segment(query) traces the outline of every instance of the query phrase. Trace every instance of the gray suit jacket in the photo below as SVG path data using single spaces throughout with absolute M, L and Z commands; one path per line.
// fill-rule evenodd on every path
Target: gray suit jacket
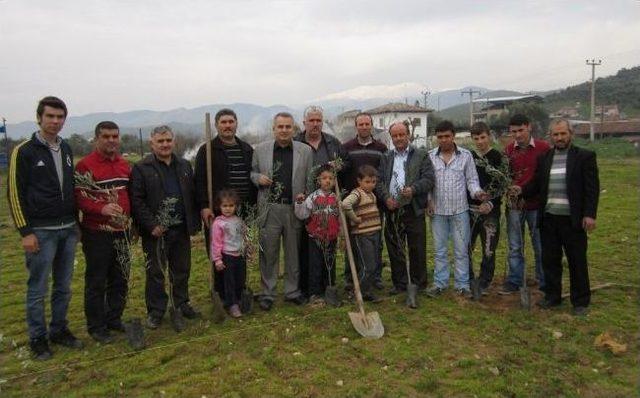
M 263 187 L 258 184 L 258 180 L 261 174 L 270 178 L 272 177 L 274 140 L 269 140 L 260 144 L 254 148 L 252 163 L 251 179 L 258 189 L 257 205 L 260 213 L 269 211 L 268 201 L 270 191 L 269 187 Z M 305 144 L 293 140 L 293 160 L 292 187 L 293 199 L 300 193 L 306 193 L 307 179 L 313 165 L 313 156 L 311 148 Z M 266 221 L 266 213 L 259 215 L 262 221 Z

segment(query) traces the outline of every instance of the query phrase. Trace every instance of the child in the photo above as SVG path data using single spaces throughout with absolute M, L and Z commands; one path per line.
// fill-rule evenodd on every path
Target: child
M 221 215 L 215 218 L 211 228 L 210 247 L 211 259 L 217 272 L 222 273 L 224 304 L 231 317 L 238 318 L 242 316 L 239 305 L 241 294 L 246 284 L 246 262 L 244 254 L 244 235 L 247 229 L 241 218 L 235 214 L 240 200 L 238 195 L 234 190 L 225 189 L 218 192 L 217 198 Z
M 373 192 L 377 181 L 377 170 L 370 165 L 363 165 L 358 170 L 357 181 L 358 185 L 342 202 L 342 206 L 350 223 L 350 238 L 353 243 L 354 255 L 359 274 L 363 273 L 360 282 L 364 301 L 379 302 L 382 301 L 371 292 L 377 264 L 376 257 L 379 249 L 380 241 L 381 221 L 379 212 L 376 202 L 376 198 Z
M 335 285 L 335 262 L 336 244 L 339 231 L 339 203 L 333 190 L 335 177 L 332 166 L 327 164 L 320 167 L 317 173 L 317 185 L 320 187 L 306 198 L 301 194 L 296 197 L 295 211 L 296 217 L 302 220 L 308 220 L 306 224 L 306 230 L 309 236 L 308 246 L 309 270 L 308 283 L 311 304 L 320 304 L 327 287 Z

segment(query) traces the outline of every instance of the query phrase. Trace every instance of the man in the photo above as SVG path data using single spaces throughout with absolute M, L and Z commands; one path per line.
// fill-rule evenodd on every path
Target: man
M 192 169 L 189 162 L 176 156 L 173 152 L 175 144 L 175 136 L 170 127 L 164 125 L 152 129 L 150 140 L 152 153 L 134 166 L 131 176 L 131 190 L 132 212 L 142 240 L 142 245 L 147 259 L 145 299 L 148 313 L 147 326 L 153 329 L 158 327 L 166 310 L 168 297 L 164 287 L 166 271 L 160 267 L 166 261 L 173 305 L 185 318 L 194 319 L 198 314 L 189 304 L 188 283 L 190 274 L 191 256 L 190 236 L 195 234 L 200 228 L 200 220 L 195 201 L 195 189 Z M 158 254 L 164 257 L 158 259 Z
M 356 136 L 342 145 L 342 150 L 348 154 L 350 161 L 350 168 L 343 173 L 343 185 L 342 189 L 346 193 L 357 187 L 357 176 L 359 168 L 365 165 L 369 165 L 378 170 L 382 159 L 387 149 L 385 144 L 373 138 L 372 134 L 373 124 L 373 120 L 370 114 L 361 112 L 355 117 Z M 382 268 L 382 243 L 380 238 L 378 252 L 376 270 L 374 277 L 374 287 L 381 290 L 383 287 L 381 276 Z M 352 279 L 349 266 L 346 264 L 344 273 L 345 283 L 349 290 L 352 290 Z M 379 203 L 379 209 L 384 208 L 384 203 Z
M 449 241 L 453 239 L 454 253 L 454 287 L 457 293 L 466 296 L 470 296 L 469 277 L 469 254 L 470 232 L 469 206 L 467 199 L 467 190 L 473 199 L 485 201 L 487 196 L 480 187 L 477 173 L 471 153 L 467 150 L 456 145 L 454 140 L 455 130 L 452 122 L 444 120 L 435 127 L 435 131 L 438 147 L 431 150 L 429 155 L 435 171 L 435 187 L 430 197 L 429 212 L 433 217 L 432 225 L 435 250 L 434 283 L 427 291 L 428 297 L 435 297 L 443 293 L 449 285 L 449 276 L 448 249 Z
M 302 223 L 295 217 L 293 204 L 296 196 L 305 192 L 307 181 L 313 162 L 313 154 L 309 146 L 293 140 L 294 120 L 291 114 L 280 111 L 273 119 L 274 140 L 269 140 L 257 146 L 253 157 L 251 179 L 258 188 L 258 207 L 260 224 L 261 248 L 259 255 L 262 285 L 262 294 L 259 300 L 260 308 L 269 312 L 276 296 L 276 288 L 281 236 L 284 240 L 285 275 L 284 288 L 285 300 L 298 305 L 303 305 L 306 301 L 299 288 L 299 258 L 298 253 L 302 228 Z
M 214 200 L 218 191 L 226 188 L 233 189 L 238 193 L 241 199 L 241 215 L 246 217 L 250 207 L 255 206 L 257 191 L 250 177 L 253 153 L 253 147 L 236 136 L 238 123 L 236 114 L 232 109 L 224 108 L 216 113 L 214 117 L 215 126 L 218 133 L 211 141 L 212 158 L 211 173 L 212 181 L 208 182 L 212 185 Z M 206 162 L 206 143 L 199 148 L 196 158 L 195 167 L 195 191 L 197 206 L 200 211 L 200 215 L 205 227 L 204 230 L 205 242 L 209 242 L 209 229 L 215 214 L 220 214 L 216 210 L 209 207 Z M 214 269 L 214 289 L 220 296 L 224 298 L 224 281 L 221 273 Z M 209 254 L 208 243 L 206 249 Z
M 86 262 L 84 307 L 88 332 L 95 341 L 105 344 L 113 341 L 110 331 L 125 332 L 121 319 L 125 307 L 128 290 L 129 261 L 129 251 L 121 249 L 130 234 L 130 203 L 128 189 L 130 166 L 119 154 L 120 142 L 119 126 L 111 121 L 102 121 L 95 126 L 95 150 L 80 161 L 76 167 L 76 175 L 86 176 L 89 181 L 77 183 L 75 189 L 76 202 L 82 214 L 82 247 Z
M 406 273 L 406 251 L 404 243 L 408 244 L 408 250 L 411 281 L 420 289 L 425 289 L 427 285 L 426 252 L 426 235 L 425 210 L 428 192 L 434 187 L 434 173 L 433 166 L 426 151 L 411 145 L 409 139 L 410 135 L 408 125 L 402 122 L 394 122 L 388 129 L 395 149 L 385 152 L 380 165 L 380 178 L 376 187 L 376 197 L 385 204 L 385 239 L 390 260 L 393 286 L 390 294 L 397 294 L 406 289 L 408 277 Z
M 544 291 L 545 281 L 542 268 L 540 232 L 537 226 L 537 213 L 540 206 L 540 199 L 537 195 L 524 200 L 514 196 L 510 196 L 507 211 L 507 222 L 509 249 L 508 259 L 509 267 L 508 277 L 499 293 L 504 294 L 510 294 L 519 290 L 522 285 L 525 260 L 524 255 L 524 227 L 525 221 L 528 226 L 535 259 L 535 272 L 540 290 Z M 531 134 L 531 125 L 529 120 L 525 115 L 517 114 L 511 117 L 509 124 L 509 131 L 514 139 L 505 149 L 505 153 L 508 158 L 514 186 L 521 188 L 531 181 L 535 174 L 537 164 L 535 159 L 549 150 L 549 145 L 544 141 L 533 138 Z M 515 192 L 512 188 L 511 192 Z
M 348 154 L 344 151 L 340 142 L 337 138 L 332 135 L 322 131 L 323 125 L 323 109 L 318 106 L 310 106 L 305 109 L 303 116 L 303 124 L 305 129 L 293 138 L 294 140 L 306 144 L 312 149 L 313 157 L 313 168 L 314 172 L 322 165 L 327 164 L 336 165 L 336 159 L 340 159 L 340 166 L 337 177 L 341 179 L 344 171 L 349 170 L 349 161 Z M 308 235 L 303 233 L 301 237 L 301 244 L 299 252 L 300 264 L 300 288 L 303 295 L 309 296 L 309 282 Z M 307 185 L 307 192 L 310 193 L 316 190 L 315 181 L 315 176 L 311 176 Z
M 74 348 L 82 348 L 83 344 L 68 329 L 67 312 L 71 296 L 71 283 L 74 265 L 75 248 L 77 240 L 76 209 L 73 194 L 74 181 L 73 172 L 73 156 L 70 147 L 59 135 L 67 116 L 67 108 L 63 101 L 55 97 L 44 97 L 38 104 L 36 113 L 39 130 L 13 150 L 10 160 L 8 174 L 8 196 L 10 212 L 16 227 L 22 238 L 22 247 L 25 253 L 27 269 L 29 273 L 26 298 L 26 316 L 30 341 L 30 349 L 37 360 L 48 360 L 52 355 L 48 342 Z M 51 295 L 51 320 L 47 339 L 44 301 L 48 290 L 50 273 L 53 277 L 53 291 Z
M 542 230 L 542 258 L 545 280 L 545 298 L 537 304 L 546 309 L 561 305 L 562 261 L 563 249 L 568 261 L 570 280 L 570 297 L 574 315 L 587 315 L 590 302 L 590 288 L 587 264 L 587 233 L 594 230 L 599 197 L 599 178 L 595 153 L 572 145 L 573 131 L 567 119 L 556 119 L 550 123 L 550 137 L 554 148 L 538 158 L 535 177 L 523 188 L 523 197 L 528 198 L 539 194 L 540 204 L 538 215 L 538 224 Z
M 501 198 L 504 193 L 500 188 L 498 178 L 489 172 L 490 167 L 498 171 L 503 170 L 503 155 L 492 147 L 492 137 L 488 126 L 483 121 L 472 124 L 471 134 L 476 150 L 472 153 L 481 188 L 490 195 L 490 200 L 483 202 L 468 195 L 468 201 L 472 209 L 471 226 L 471 247 L 475 246 L 476 239 L 480 236 L 482 251 L 482 260 L 480 264 L 480 275 L 476 278 L 473 271 L 472 258 L 469 259 L 469 279 L 472 284 L 476 283 L 481 294 L 488 288 L 493 278 L 495 269 L 495 252 L 499 241 L 500 227 L 500 214 Z

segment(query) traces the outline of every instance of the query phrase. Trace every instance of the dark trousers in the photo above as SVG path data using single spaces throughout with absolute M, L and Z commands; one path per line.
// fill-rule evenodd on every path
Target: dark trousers
M 323 295 L 328 285 L 334 286 L 336 277 L 335 267 L 336 241 L 328 242 L 324 244 L 319 241 L 307 236 L 308 246 L 308 291 L 309 295 Z
M 142 243 L 147 261 L 146 266 L 146 275 L 145 298 L 148 313 L 161 318 L 166 310 L 169 297 L 165 289 L 165 274 L 168 275 L 173 303 L 176 309 L 189 301 L 188 288 L 188 282 L 190 274 L 191 256 L 190 240 L 189 235 L 184 227 L 179 226 L 168 230 L 160 240 L 149 236 L 143 236 Z
M 225 269 L 221 272 L 224 285 L 224 306 L 227 308 L 240 302 L 240 298 L 246 282 L 246 259 L 242 256 L 234 256 L 223 254 L 222 259 Z
M 541 232 L 542 248 L 542 261 L 545 278 L 545 298 L 551 303 L 557 304 L 561 303 L 562 283 L 562 261 L 563 249 L 567 258 L 570 278 L 570 299 L 573 306 L 589 306 L 591 296 L 586 254 L 587 250 L 587 235 L 583 229 L 577 229 L 573 227 L 569 216 L 558 216 L 545 213 Z
M 405 251 L 402 246 L 407 241 L 408 249 L 411 281 L 420 289 L 425 289 L 427 285 L 426 246 L 426 223 L 424 214 L 416 215 L 411 206 L 409 205 L 392 212 L 385 213 L 385 239 L 390 260 L 391 265 L 392 281 L 395 288 L 399 290 L 406 290 L 407 280 L 405 257 Z
M 498 211 L 483 215 L 478 215 L 471 217 L 471 247 L 470 251 L 472 252 L 476 241 L 479 235 L 481 241 L 482 253 L 482 260 L 480 264 L 480 273 L 479 278 L 481 288 L 486 289 L 490 284 L 493 278 L 495 269 L 495 252 L 499 241 L 500 225 L 500 212 L 498 208 Z M 472 256 L 470 254 L 469 259 L 469 277 L 470 281 L 475 278 L 473 268 Z
M 300 236 L 299 257 L 299 288 L 302 294 L 303 295 L 308 297 L 312 294 L 317 294 L 310 291 L 310 280 L 311 276 L 309 272 L 313 272 L 310 270 L 312 259 L 309 257 L 312 255 L 311 246 L 313 243 L 313 239 L 309 237 L 305 230 Z
M 124 240 L 126 235 L 122 232 L 95 231 L 83 228 L 81 241 L 83 252 L 86 260 L 84 309 L 87 322 L 87 329 L 91 333 L 106 329 L 108 325 L 116 325 L 121 322 L 121 317 L 125 307 L 128 287 L 129 267 L 130 259 L 128 250 L 123 250 L 119 253 L 116 247 L 117 240 Z
M 377 268 L 377 263 L 376 259 L 378 254 L 378 248 L 380 245 L 380 233 L 377 231 L 367 234 L 355 234 L 351 235 L 352 247 L 362 293 L 366 294 L 370 293 L 374 282 Z
M 380 236 L 377 250 L 376 265 L 376 269 L 374 275 L 374 282 L 382 282 L 382 269 L 384 264 L 382 260 L 383 252 L 383 242 Z M 343 275 L 344 277 L 345 285 L 351 290 L 353 285 L 350 267 L 348 261 L 348 256 L 345 250 L 344 259 L 344 271 Z M 381 213 L 381 218 L 384 219 L 384 215 L 385 214 Z M 384 220 L 383 223 L 384 226 Z

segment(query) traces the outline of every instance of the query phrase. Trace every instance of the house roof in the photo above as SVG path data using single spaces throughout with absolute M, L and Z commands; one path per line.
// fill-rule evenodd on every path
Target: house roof
M 640 134 L 640 119 L 634 119 L 636 120 L 614 121 L 606 121 L 602 123 L 598 122 L 594 124 L 594 131 L 597 135 L 601 133 L 608 134 L 617 134 L 621 133 L 632 134 Z M 590 134 L 590 125 L 588 122 L 575 125 L 573 127 L 575 133 L 579 135 L 586 135 Z
M 362 110 L 356 109 L 352 110 L 350 110 L 342 113 L 337 116 L 337 118 L 341 119 L 342 118 L 352 118 L 358 115 L 361 111 Z
M 523 100 L 537 100 L 542 101 L 543 99 L 541 96 L 532 94 L 531 95 L 509 96 L 489 98 L 478 98 L 473 100 L 474 103 L 508 103 Z
M 397 113 L 411 113 L 418 112 L 422 113 L 427 112 L 432 112 L 433 110 L 429 109 L 419 106 L 411 105 L 403 103 L 390 103 L 385 105 L 370 109 L 365 112 L 372 114 Z

